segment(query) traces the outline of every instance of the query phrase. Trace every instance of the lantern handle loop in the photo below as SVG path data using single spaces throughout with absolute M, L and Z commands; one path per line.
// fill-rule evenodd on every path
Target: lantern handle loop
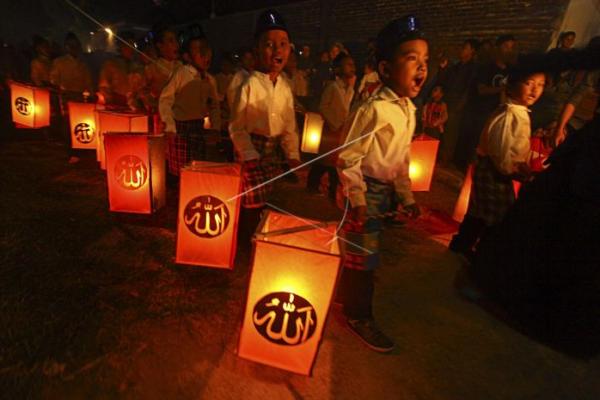
M 262 239 L 270 237 L 277 236 L 294 233 L 307 231 L 317 229 L 326 229 L 332 226 L 336 226 L 338 221 L 331 221 L 329 222 L 322 222 L 314 224 L 306 225 L 295 227 L 276 230 L 271 231 L 263 233 L 256 233 L 255 236 L 258 239 Z

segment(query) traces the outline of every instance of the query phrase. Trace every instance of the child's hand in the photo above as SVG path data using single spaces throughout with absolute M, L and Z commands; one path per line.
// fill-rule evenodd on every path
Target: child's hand
M 415 203 L 405 206 L 403 206 L 403 211 L 409 218 L 414 219 L 418 218 L 421 214 L 421 212 L 419 206 Z

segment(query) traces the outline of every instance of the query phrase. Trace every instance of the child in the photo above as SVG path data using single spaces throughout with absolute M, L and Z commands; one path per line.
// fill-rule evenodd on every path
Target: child
M 50 55 L 50 44 L 46 39 L 36 35 L 34 36 L 33 45 L 36 55 L 36 57 L 31 61 L 30 68 L 30 78 L 32 83 L 37 86 L 46 86 L 50 84 L 50 73 L 52 62 Z
M 356 72 L 354 61 L 352 57 L 346 53 L 340 53 L 336 58 L 333 63 L 336 76 L 336 80 L 328 83 L 323 92 L 320 103 L 319 110 L 324 118 L 325 122 L 320 149 L 320 153 L 326 153 L 339 145 L 342 128 L 350 112 L 350 108 L 354 95 L 354 84 L 356 77 Z M 329 195 L 330 199 L 335 200 L 336 192 L 338 181 L 338 176 L 334 166 L 327 159 L 312 164 L 308 175 L 307 184 L 307 188 L 309 192 L 318 193 L 319 189 L 320 180 L 324 173 L 328 172 L 329 178 Z
M 256 46 L 257 70 L 253 71 L 237 91 L 232 109 L 231 121 L 229 125 L 229 132 L 238 158 L 242 164 L 243 172 L 243 191 L 252 190 L 243 197 L 240 233 L 242 241 L 249 239 L 257 225 L 261 210 L 267 201 L 272 188 L 270 185 L 251 190 L 276 175 L 276 162 L 275 151 L 277 146 L 281 146 L 291 168 L 299 165 L 299 142 L 294 111 L 294 99 L 289 83 L 281 75 L 289 56 L 291 48 L 287 27 L 280 14 L 275 11 L 267 10 L 258 17 L 255 34 Z
M 230 110 L 232 109 L 236 94 L 241 86 L 250 75 L 250 73 L 254 70 L 256 61 L 253 50 L 249 48 L 242 48 L 239 52 L 239 61 L 240 63 L 238 71 L 234 75 L 227 89 L 226 96 L 227 104 Z
M 545 85 L 545 75 L 541 73 L 526 73 L 517 71 L 509 75 L 507 87 L 508 101 L 497 108 L 488 121 L 483 131 L 477 150 L 477 160 L 474 166 L 472 191 L 467 212 L 457 234 L 453 238 L 449 246 L 450 250 L 465 255 L 469 260 L 473 253 L 473 248 L 482 235 L 501 221 L 515 200 L 512 179 L 524 181 L 530 176 L 528 163 L 530 148 L 531 127 L 528 108 L 536 102 L 542 93 Z
M 344 268 L 340 284 L 340 298 L 349 329 L 354 333 L 370 348 L 379 352 L 391 352 L 395 344 L 375 324 L 372 312 L 372 301 L 374 290 L 374 273 L 380 262 L 378 241 L 382 230 L 382 215 L 390 211 L 390 203 L 396 197 L 406 214 L 415 219 L 420 213 L 410 190 L 409 167 L 409 150 L 416 123 L 415 108 L 410 99 L 418 95 L 427 77 L 428 46 L 415 16 L 406 16 L 389 23 L 378 35 L 376 56 L 379 74 L 383 83 L 382 88 L 358 108 L 350 120 L 346 146 L 340 153 L 338 159 L 338 168 L 345 195 L 352 207 L 342 231 L 342 236 L 345 240 L 342 247 Z
M 364 74 L 360 82 L 358 90 L 359 95 L 361 100 L 365 100 L 371 96 L 381 84 L 379 76 L 376 70 L 376 63 L 374 58 L 367 61 L 364 67 Z
M 444 126 L 448 119 L 447 107 L 445 102 L 442 101 L 444 93 L 441 85 L 435 85 L 432 91 L 430 100 L 424 105 L 422 118 L 423 130 L 426 134 L 436 139 L 440 140 L 444 131 Z
M 163 89 L 176 70 L 183 65 L 179 60 L 179 45 L 176 33 L 172 28 L 166 27 L 159 27 L 154 33 L 154 43 L 158 51 L 159 57 L 154 61 L 145 67 L 145 75 L 146 85 L 150 94 L 150 105 L 153 110 L 157 110 L 158 100 Z
M 184 59 L 188 64 L 176 70 L 171 78 L 162 91 L 159 100 L 159 112 L 164 125 L 164 132 L 168 135 L 169 172 L 178 177 L 180 169 L 192 160 L 205 158 L 206 154 L 204 135 L 205 135 L 204 118 L 209 116 L 212 130 L 220 130 L 220 113 L 216 81 L 207 71 L 211 61 L 212 51 L 204 37 L 197 36 L 190 39 L 184 43 Z

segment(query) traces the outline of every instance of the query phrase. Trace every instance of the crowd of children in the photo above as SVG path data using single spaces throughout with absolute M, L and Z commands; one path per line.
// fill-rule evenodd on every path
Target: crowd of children
M 395 345 L 376 325 L 372 308 L 376 270 L 381 262 L 379 243 L 383 227 L 383 214 L 400 211 L 415 219 L 421 214 L 409 187 L 410 144 L 415 134 L 424 133 L 442 141 L 441 159 L 465 167 L 474 160 L 473 188 L 468 212 L 449 248 L 470 258 L 477 241 L 503 218 L 515 200 L 512 180 L 528 181 L 533 177 L 528 166 L 532 125 L 528 110 L 541 96 L 547 83 L 544 73 L 514 68 L 516 39 L 510 35 L 499 36 L 492 62 L 477 65 L 476 54 L 484 47 L 471 38 L 462 44 L 457 64 L 442 63 L 435 74 L 428 74 L 429 42 L 414 15 L 390 21 L 369 44 L 369 54 L 358 86 L 355 60 L 341 43 L 335 42 L 327 52 L 321 53 L 319 63 L 312 62 L 309 45 L 294 52 L 292 36 L 281 14 L 269 9 L 257 18 L 253 48 L 240 49 L 236 60 L 226 55 L 221 58 L 221 72 L 214 77 L 209 71 L 214 51 L 198 25 L 181 35 L 170 27 L 160 26 L 153 31 L 153 45 L 138 56 L 133 35 L 121 32 L 118 53 L 101 65 L 97 86 L 98 101 L 110 106 L 158 114 L 168 141 L 168 172 L 176 177 L 184 164 L 207 157 L 206 141 L 207 131 L 228 132 L 237 161 L 242 165 L 243 206 L 240 218 L 241 242 L 248 242 L 273 189 L 270 180 L 281 172 L 281 153 L 288 169 L 301 165 L 297 111 L 318 111 L 325 120 L 320 153 L 339 148 L 335 156 L 311 163 L 306 190 L 318 194 L 324 173 L 328 175 L 328 194 L 333 200 L 340 186 L 350 212 L 341 231 L 344 267 L 338 294 L 350 330 L 372 349 L 389 353 Z M 61 101 L 95 93 L 92 74 L 82 59 L 81 42 L 70 32 L 65 39 L 65 55 L 51 60 L 49 42 L 37 36 L 34 42 L 36 55 L 31 64 L 30 80 L 36 85 L 50 85 L 62 94 Z M 568 48 L 572 35 L 565 35 L 559 45 Z M 412 99 L 421 100 L 420 115 Z

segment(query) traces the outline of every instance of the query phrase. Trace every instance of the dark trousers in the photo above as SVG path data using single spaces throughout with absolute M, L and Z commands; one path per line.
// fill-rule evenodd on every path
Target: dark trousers
M 314 163 L 311 167 L 308 174 L 307 181 L 307 188 L 311 190 L 318 191 L 319 189 L 321 177 L 326 173 L 328 174 L 329 178 L 329 183 L 328 194 L 330 198 L 335 199 L 336 194 L 336 190 L 339 182 L 339 178 L 335 167 L 322 165 L 323 164 Z
M 264 207 L 254 208 L 248 208 L 242 207 L 240 213 L 240 217 L 239 219 L 240 223 L 238 233 L 238 241 L 239 245 L 244 246 L 250 246 L 252 237 L 255 232 L 260 221 L 262 210 L 263 212 Z
M 359 270 L 344 268 L 339 285 L 339 298 L 344 306 L 343 311 L 346 317 L 353 319 L 365 319 L 372 318 L 372 303 L 374 292 L 374 270 Z
M 470 216 L 466 214 L 463 221 L 460 225 L 458 232 L 452 239 L 449 246 L 451 250 L 463 253 L 468 253 L 472 251 L 474 247 L 485 232 L 486 228 L 484 221 L 478 218 Z

